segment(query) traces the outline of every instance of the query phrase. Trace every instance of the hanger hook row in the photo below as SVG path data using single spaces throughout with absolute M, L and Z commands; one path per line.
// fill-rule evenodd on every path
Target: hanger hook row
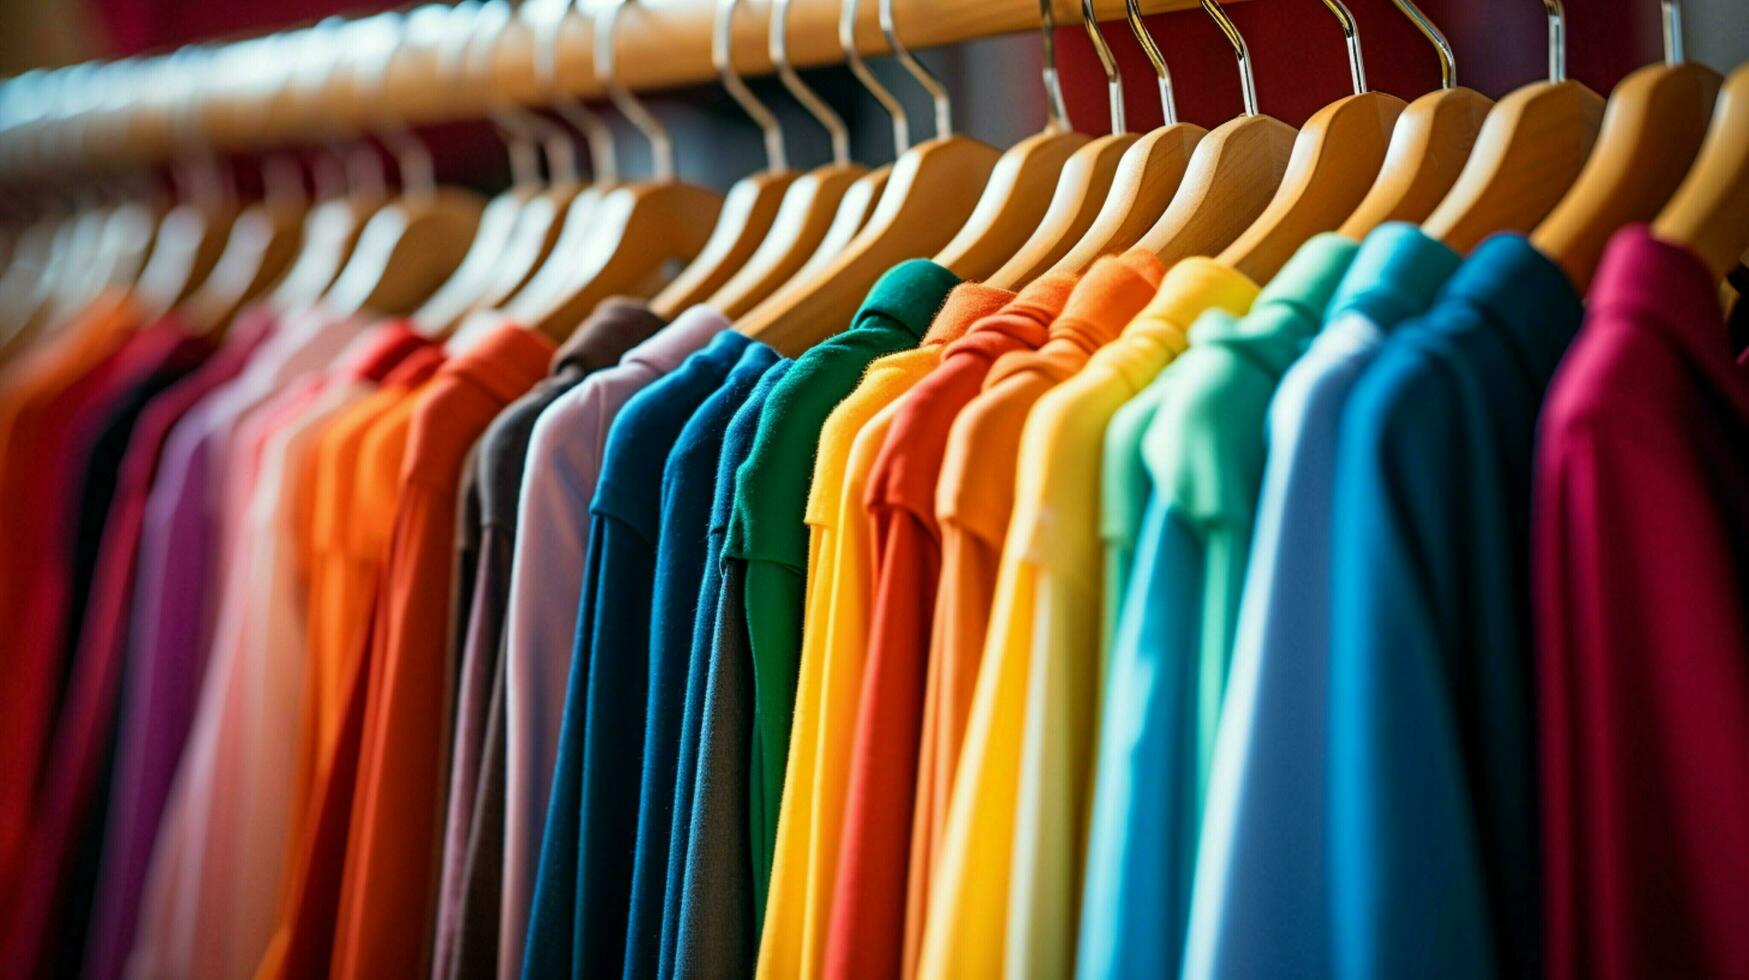
M 827 131 L 831 144 L 834 164 L 841 167 L 850 164 L 848 130 L 839 114 L 799 77 L 789 59 L 787 40 L 787 16 L 791 0 L 774 0 L 768 41 L 770 55 L 780 79 L 786 88 L 821 125 Z
M 855 34 L 858 0 L 844 0 L 839 23 L 839 42 L 853 75 L 891 117 L 894 135 L 895 158 L 905 153 L 910 144 L 908 116 L 902 104 L 878 79 L 868 67 L 857 47 Z
M 935 117 L 937 138 L 945 138 L 953 134 L 951 103 L 947 90 L 930 70 L 918 60 L 902 42 L 897 29 L 894 11 L 894 0 L 879 0 L 878 9 L 881 31 L 896 57 L 914 79 L 931 96 Z
M 1662 19 L 1664 54 L 1666 64 L 1673 67 L 1682 65 L 1685 60 L 1682 33 L 1681 8 L 1679 0 L 1660 0 Z
M 522 3 L 517 13 L 529 21 L 532 33 L 532 64 L 538 89 L 544 102 L 566 123 L 582 135 L 589 157 L 591 173 L 595 181 L 607 184 L 616 183 L 618 174 L 616 147 L 612 129 L 602 117 L 565 89 L 558 77 L 558 50 L 560 30 L 571 4 L 569 0 L 557 0 L 556 3 Z
M 1164 126 L 1178 123 L 1174 88 L 1170 72 L 1161 50 L 1146 26 L 1138 0 L 1126 0 L 1126 18 L 1133 33 L 1155 72 L 1160 98 Z
M 1562 0 L 1541 0 L 1548 19 L 1549 82 L 1566 82 L 1566 28 L 1564 8 Z
M 637 0 L 604 0 L 605 9 L 598 20 L 594 38 L 594 67 L 598 82 L 607 93 L 617 109 L 639 129 L 651 143 L 654 179 L 660 182 L 673 181 L 676 172 L 674 146 L 667 129 L 617 77 L 614 38 L 618 17 L 622 9 Z M 578 0 L 579 5 L 587 0 Z
M 1055 37 L 1055 16 L 1051 0 L 1039 0 L 1041 48 L 1042 52 L 1042 79 L 1046 97 L 1047 121 L 1045 131 L 1050 133 L 1065 132 L 1071 128 L 1056 58 Z
M 1112 134 L 1117 135 L 1126 132 L 1126 124 L 1122 80 L 1113 55 L 1098 27 L 1098 21 L 1092 0 L 1081 0 L 1082 24 L 1106 77 L 1108 96 L 1108 109 Z
M 1243 115 L 1256 117 L 1259 113 L 1252 63 L 1247 43 L 1217 0 L 1200 0 L 1202 8 L 1216 23 L 1234 50 L 1240 72 Z
M 775 173 L 787 170 L 785 142 L 781 126 L 772 112 L 753 94 L 733 64 L 733 16 L 741 0 L 719 0 L 713 31 L 712 60 L 726 90 L 761 129 L 765 146 L 768 172 Z
M 1337 19 L 1344 35 L 1351 74 L 1353 94 L 1361 94 L 1367 91 L 1364 65 L 1356 21 L 1344 3 L 1339 0 L 1323 0 L 1324 4 Z
M 1455 55 L 1451 45 L 1443 33 L 1411 0 L 1391 0 L 1395 5 L 1414 25 L 1435 48 L 1439 62 L 1441 75 L 1441 88 L 1449 90 L 1457 86 Z

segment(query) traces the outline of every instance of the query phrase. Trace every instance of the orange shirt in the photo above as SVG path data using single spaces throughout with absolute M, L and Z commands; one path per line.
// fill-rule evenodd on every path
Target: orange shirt
M 1074 290 L 1038 350 L 1012 352 L 999 359 L 986 378 L 982 390 L 954 419 L 937 486 L 936 517 L 941 532 L 941 569 L 932 629 L 924 708 L 927 739 L 920 748 L 906 918 L 906 963 L 915 965 L 926 911 L 927 893 L 978 670 L 1003 541 L 1013 504 L 1016 466 L 1022 428 L 1033 404 L 1056 384 L 1079 370 L 1096 349 L 1118 336 L 1126 324 L 1152 299 L 1165 272 L 1162 263 L 1151 253 L 1139 250 L 1097 261 Z
M 387 380 L 375 409 L 363 404 L 324 435 L 318 467 L 317 535 L 330 549 L 317 565 L 326 565 L 333 603 L 320 622 L 331 648 L 318 644 L 313 620 L 311 656 L 332 657 L 332 663 L 313 667 L 325 673 L 334 699 L 311 705 L 316 753 L 306 809 L 288 869 L 276 931 L 256 975 L 261 979 L 326 975 L 330 967 L 342 875 L 346 859 L 368 695 L 371 626 L 380 570 L 400 493 L 400 476 L 414 412 L 434 382 L 429 377 L 443 357 L 433 349 L 415 352 Z
M 369 697 L 332 964 L 336 978 L 370 978 L 428 973 L 438 813 L 441 793 L 453 652 L 450 648 L 451 594 L 460 469 L 470 448 L 498 412 L 545 375 L 555 346 L 540 333 L 507 325 L 442 367 L 415 408 L 401 478 L 401 493 L 373 625 Z

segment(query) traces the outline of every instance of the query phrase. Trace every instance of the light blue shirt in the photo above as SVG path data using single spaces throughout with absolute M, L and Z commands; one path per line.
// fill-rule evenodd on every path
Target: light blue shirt
M 1387 332 L 1428 305 L 1459 262 L 1459 256 L 1412 225 L 1391 223 L 1378 228 L 1363 241 L 1327 312 L 1328 324 L 1281 381 L 1270 407 L 1266 433 L 1269 444 L 1228 682 L 1216 739 L 1192 896 L 1184 962 L 1186 976 L 1329 976 L 1331 970 L 1325 823 L 1327 684 L 1330 633 L 1331 512 L 1338 434 L 1344 403 Z

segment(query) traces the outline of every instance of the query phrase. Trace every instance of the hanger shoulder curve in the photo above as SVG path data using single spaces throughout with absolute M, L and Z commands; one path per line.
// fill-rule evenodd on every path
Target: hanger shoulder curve
M 787 189 L 765 239 L 735 274 L 704 302 L 732 320 L 740 316 L 785 283 L 817 252 L 831 229 L 847 193 L 868 171 L 855 164 L 828 164 L 799 176 Z
M 593 186 L 573 185 L 550 188 L 534 197 L 520 212 L 514 231 L 500 262 L 494 267 L 491 281 L 483 292 L 453 325 L 458 326 L 466 314 L 476 310 L 497 308 L 526 286 L 555 250 L 564 234 L 566 223 L 576 214 L 586 218 L 588 210 L 573 211 L 574 205 L 586 197 L 593 201 L 599 201 L 600 190 Z
M 1036 134 L 1022 140 L 1000 156 L 969 218 L 934 260 L 968 279 L 983 279 L 998 268 L 1024 244 L 1045 215 L 1068 164 L 1090 141 L 1086 135 L 1070 132 Z
M 439 186 L 425 194 L 386 206 L 370 217 L 351 256 L 324 300 L 337 315 L 355 315 L 364 311 L 391 316 L 408 314 L 455 271 L 472 242 L 486 203 L 477 193 L 452 186 Z
M 1603 112 L 1603 99 L 1581 83 L 1570 81 L 1540 82 L 1516 90 L 1500 100 L 1485 120 L 1469 159 L 1449 193 L 1423 223 L 1423 231 L 1461 253 L 1467 252 L 1487 236 L 1502 230 L 1526 232 L 1536 225 L 1572 185 L 1592 149 Z
M 665 319 L 672 319 L 684 310 L 708 297 L 744 266 L 765 239 L 781 207 L 786 192 L 799 176 L 794 170 L 757 173 L 737 181 L 724 198 L 712 232 L 695 259 L 651 300 L 651 309 Z
M 340 271 L 349 260 L 369 218 L 376 210 L 377 202 L 351 198 L 336 198 L 316 204 L 305 216 L 301 233 L 302 244 L 288 271 L 268 293 L 267 302 L 280 309 L 300 308 L 312 304 L 330 288 Z
M 1471 153 L 1485 119 L 1494 102 L 1472 88 L 1457 87 L 1430 92 L 1407 104 L 1393 127 L 1390 143 L 1376 182 L 1338 231 L 1341 235 L 1357 241 L 1379 225 L 1391 221 L 1421 221 L 1430 214 L 1455 183 Z
M 1120 163 L 1131 146 L 1138 142 L 1139 136 L 1127 133 L 1102 136 L 1082 146 L 1066 162 L 1044 214 L 1022 246 L 997 270 L 987 278 L 988 284 L 1002 288 L 1017 289 L 1033 279 L 1057 261 L 1091 226 L 1108 194 Z
M 1047 271 L 1085 272 L 1099 256 L 1120 252 L 1134 245 L 1166 210 L 1184 177 L 1197 144 L 1209 131 L 1189 123 L 1178 123 L 1151 130 L 1126 149 L 1119 162 L 1101 208 L 1083 235 Z
M 1219 259 L 1259 283 L 1267 282 L 1304 242 L 1319 233 L 1334 229 L 1353 212 L 1375 182 L 1385 158 L 1396 121 L 1406 103 L 1385 93 L 1369 91 L 1347 96 L 1314 113 L 1300 131 L 1279 187 L 1262 214 L 1219 255 Z
M 135 293 L 155 315 L 166 312 L 186 300 L 205 280 L 218 261 L 240 212 L 230 204 L 205 207 L 193 204 L 184 204 L 171 209 L 160 223 L 154 246 L 135 284 Z
M 184 305 L 183 314 L 195 329 L 203 331 L 222 329 L 242 306 L 279 280 L 288 271 L 302 241 L 305 209 L 300 206 L 270 204 L 263 202 L 245 209 L 233 225 L 226 245 L 211 273 Z
M 570 270 L 568 288 L 552 298 L 543 298 L 544 308 L 513 309 L 517 319 L 557 340 L 563 340 L 601 300 L 611 295 L 652 296 L 660 286 L 665 265 L 692 260 L 703 249 L 722 204 L 722 197 L 708 188 L 677 182 L 636 184 L 615 189 L 603 199 L 590 216 L 591 233 L 574 256 L 565 257 Z
M 937 253 L 965 222 L 995 166 L 999 153 L 985 144 L 962 136 L 935 139 L 911 148 L 895 165 L 869 221 L 836 257 L 811 274 L 798 273 L 786 286 L 746 315 L 737 327 L 792 357 L 849 322 L 867 292 L 883 272 L 901 260 Z
M 443 283 L 412 312 L 409 317 L 420 331 L 429 335 L 443 335 L 483 292 L 491 280 L 494 268 L 507 249 L 524 209 L 537 194 L 532 186 L 511 187 L 485 203 L 469 246 L 461 261 Z
M 1272 117 L 1259 115 L 1232 119 L 1211 131 L 1196 145 L 1179 187 L 1164 212 L 1135 244 L 1159 255 L 1168 265 L 1186 256 L 1214 254 L 1229 244 L 1261 214 L 1283 180 L 1297 130 Z
M 787 279 L 771 292 L 773 296 L 789 288 L 790 284 L 817 279 L 841 256 L 867 225 L 879 205 L 894 167 L 888 164 L 872 170 L 856 179 L 845 192 L 829 227 L 815 252 Z M 749 307 L 749 312 L 761 305 L 757 303 Z
M 1652 64 L 1626 76 L 1608 99 L 1594 148 L 1571 188 L 1530 235 L 1532 244 L 1562 267 L 1577 288 L 1586 288 L 1611 235 L 1625 224 L 1652 219 L 1683 180 L 1704 139 L 1723 78 L 1703 65 L 1689 63 L 1677 65 Z
M 1749 247 L 1749 65 L 1734 70 L 1721 86 L 1705 142 L 1687 175 L 1651 225 L 1653 233 L 1661 239 L 1684 244 L 1700 256 L 1717 279 L 1722 279 Z

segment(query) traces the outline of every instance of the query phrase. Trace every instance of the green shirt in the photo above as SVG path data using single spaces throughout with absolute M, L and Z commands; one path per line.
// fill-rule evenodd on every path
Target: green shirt
M 889 269 L 870 291 L 849 327 L 802 354 L 771 392 L 761 412 L 751 454 L 736 473 L 734 503 L 723 556 L 746 561 L 744 603 L 753 670 L 754 692 L 749 807 L 755 881 L 767 882 L 774 853 L 800 655 L 808 555 L 808 531 L 804 519 L 819 435 L 829 413 L 856 387 L 869 363 L 879 357 L 917 345 L 958 278 L 948 270 L 927 260 L 910 260 Z
M 1093 974 L 1157 975 L 1177 971 L 1214 735 L 1266 451 L 1264 422 L 1277 381 L 1322 325 L 1323 313 L 1358 245 L 1331 233 L 1311 239 L 1262 291 L 1242 320 L 1218 311 L 1206 312 L 1191 329 L 1191 347 L 1125 407 L 1133 416 L 1153 406 L 1139 439 L 1117 432 L 1105 448 L 1127 458 L 1104 461 L 1107 475 L 1140 461 L 1149 478 L 1107 481 L 1101 508 L 1122 510 L 1102 515 L 1108 555 L 1135 553 L 1114 634 L 1101 718 L 1093 824 L 1080 967 Z M 1137 512 L 1143 515 L 1135 537 L 1129 535 Z M 1133 497 L 1146 491 L 1145 507 Z

